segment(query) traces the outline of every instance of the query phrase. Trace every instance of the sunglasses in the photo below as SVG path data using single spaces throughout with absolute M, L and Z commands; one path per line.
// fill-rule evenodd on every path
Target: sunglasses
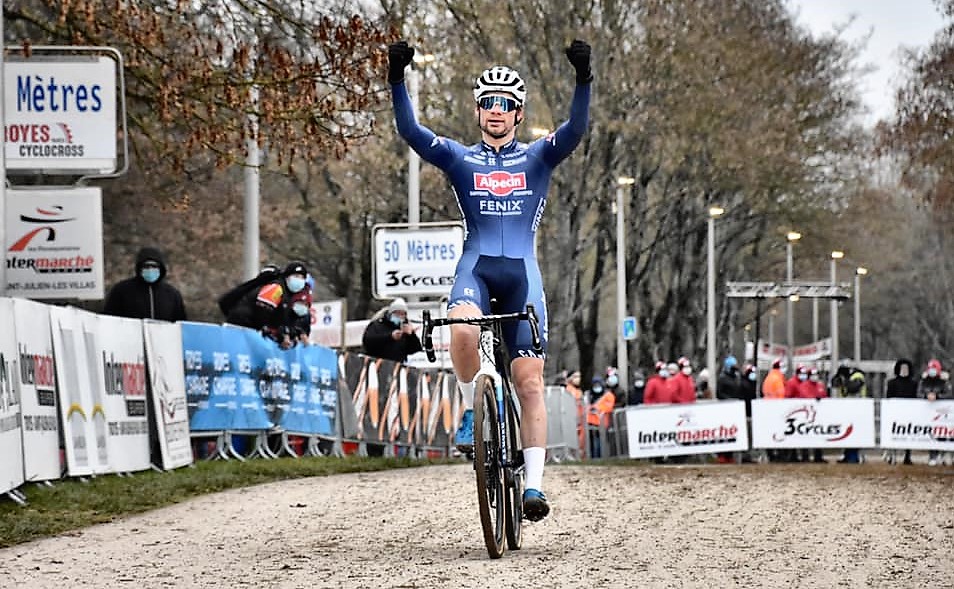
M 519 103 L 514 99 L 502 96 L 487 96 L 480 99 L 478 102 L 479 107 L 484 110 L 492 110 L 496 106 L 500 106 L 501 111 L 505 113 L 513 111 L 520 107 Z

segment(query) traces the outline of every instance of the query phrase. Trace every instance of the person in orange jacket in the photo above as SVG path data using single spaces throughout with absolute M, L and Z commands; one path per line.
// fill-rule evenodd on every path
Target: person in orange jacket
M 777 359 L 772 362 L 772 367 L 762 383 L 762 397 L 768 399 L 778 399 L 785 398 L 785 378 L 781 368 L 781 359 Z
M 589 426 L 590 438 L 591 457 L 596 458 L 602 457 L 600 428 L 607 429 L 610 425 L 612 413 L 615 407 L 616 395 L 613 389 L 604 387 L 603 379 L 599 377 L 594 377 L 590 395 L 595 395 L 598 389 L 601 394 L 587 407 L 587 422 Z

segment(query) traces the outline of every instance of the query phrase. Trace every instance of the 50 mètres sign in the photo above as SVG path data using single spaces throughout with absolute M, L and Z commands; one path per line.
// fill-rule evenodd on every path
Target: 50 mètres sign
M 463 226 L 459 223 L 422 223 L 413 228 L 406 224 L 391 224 L 377 225 L 371 230 L 374 250 L 373 288 L 374 296 L 383 299 L 401 296 L 444 296 L 449 294 L 453 284 L 456 265 L 462 253 L 464 234 Z

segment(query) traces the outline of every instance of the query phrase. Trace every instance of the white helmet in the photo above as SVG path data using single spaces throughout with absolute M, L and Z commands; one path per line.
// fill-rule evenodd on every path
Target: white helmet
M 507 93 L 512 95 L 522 108 L 526 98 L 526 93 L 524 81 L 515 70 L 505 66 L 498 65 L 484 71 L 475 81 L 473 89 L 475 101 L 479 101 L 485 95 L 496 93 Z

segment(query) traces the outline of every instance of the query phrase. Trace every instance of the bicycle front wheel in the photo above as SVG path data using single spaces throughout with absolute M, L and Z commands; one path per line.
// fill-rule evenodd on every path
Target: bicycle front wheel
M 507 448 L 508 452 L 506 474 L 506 510 L 507 516 L 506 533 L 508 547 L 512 550 L 519 550 L 522 545 L 522 522 L 523 516 L 522 503 L 523 493 L 525 486 L 525 472 L 520 435 L 520 424 L 519 415 L 513 398 L 507 390 L 505 394 L 504 410 L 507 429 Z
M 474 417 L 474 465 L 476 473 L 479 511 L 486 547 L 491 558 L 500 558 L 505 552 L 505 530 L 506 514 L 505 483 L 502 465 L 499 419 L 496 401 L 496 389 L 493 379 L 486 375 L 479 375 L 475 382 Z

